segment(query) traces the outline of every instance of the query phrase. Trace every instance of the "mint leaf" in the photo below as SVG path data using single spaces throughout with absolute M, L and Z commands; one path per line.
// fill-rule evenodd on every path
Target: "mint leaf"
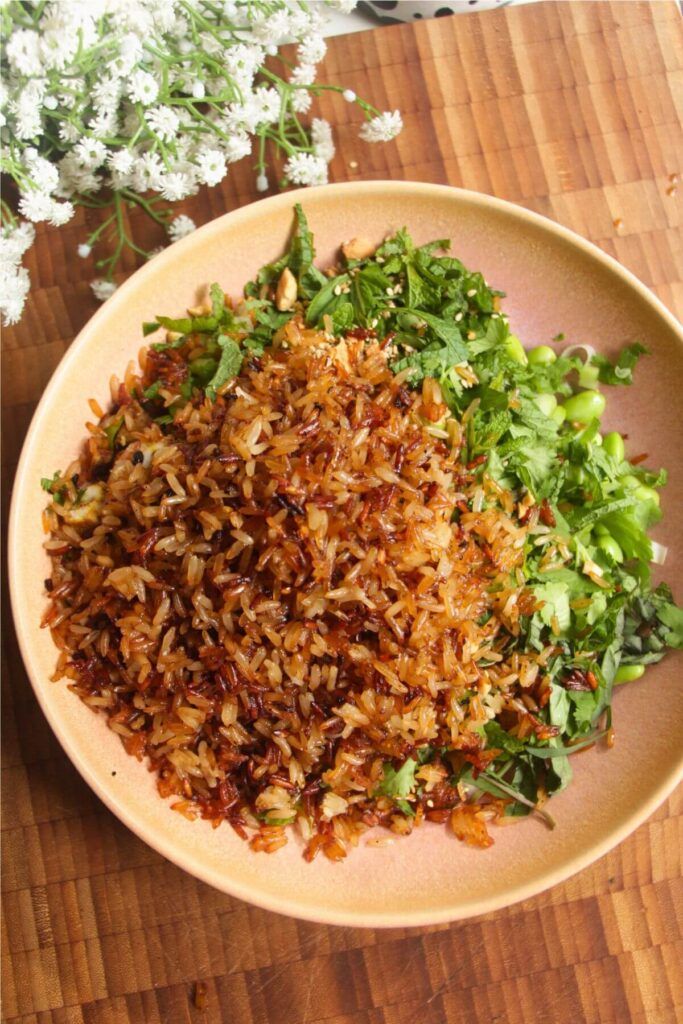
M 215 400 L 217 389 L 239 374 L 241 368 L 243 357 L 242 351 L 234 339 L 224 335 L 219 335 L 217 342 L 221 349 L 221 356 L 216 371 L 206 387 L 206 394 L 211 400 Z
M 665 636 L 665 641 L 669 647 L 679 649 L 683 649 L 683 610 L 672 603 L 666 603 L 657 610 L 657 618 L 669 629 Z
M 225 299 L 224 292 L 216 282 L 210 285 L 209 294 L 212 307 L 212 317 L 218 322 L 221 318 L 225 309 Z

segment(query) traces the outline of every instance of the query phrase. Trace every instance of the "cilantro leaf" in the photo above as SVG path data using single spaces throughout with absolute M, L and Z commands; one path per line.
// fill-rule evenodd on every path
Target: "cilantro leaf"
M 376 795 L 384 795 L 394 798 L 404 798 L 410 795 L 415 786 L 415 772 L 418 767 L 418 762 L 412 758 L 408 758 L 397 771 L 390 762 L 386 762 L 383 767 L 383 778 L 375 790 Z

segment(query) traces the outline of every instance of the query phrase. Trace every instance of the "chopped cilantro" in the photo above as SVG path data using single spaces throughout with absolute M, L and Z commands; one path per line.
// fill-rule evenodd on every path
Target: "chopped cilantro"
M 395 798 L 404 798 L 410 795 L 415 786 L 415 774 L 419 762 L 409 757 L 397 771 L 389 761 L 384 764 L 382 780 L 376 788 L 375 793 Z

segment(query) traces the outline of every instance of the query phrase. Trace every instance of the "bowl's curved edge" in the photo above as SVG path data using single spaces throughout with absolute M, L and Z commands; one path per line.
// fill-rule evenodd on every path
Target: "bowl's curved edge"
M 104 318 L 111 316 L 118 304 L 126 301 L 129 288 L 137 287 L 151 269 L 150 263 L 134 273 L 79 332 L 55 370 L 32 417 L 15 474 L 10 508 L 8 536 L 8 570 L 10 597 L 18 643 L 27 674 L 42 711 L 74 767 L 103 803 L 135 834 L 162 856 L 214 888 L 266 910 L 324 924 L 374 928 L 420 926 L 446 923 L 488 913 L 532 897 L 569 878 L 609 852 L 638 827 L 655 811 L 683 778 L 683 753 L 650 797 L 602 842 L 505 895 L 459 903 L 458 907 L 444 907 L 442 911 L 359 914 L 337 910 L 318 913 L 294 900 L 265 898 L 259 890 L 236 883 L 198 865 L 189 870 L 168 844 L 150 835 L 120 800 L 91 776 L 87 765 L 72 745 L 69 737 L 34 678 L 28 635 L 24 632 L 17 612 L 19 600 L 15 561 L 15 541 L 22 512 L 23 479 L 33 443 L 52 393 Z M 196 245 L 197 239 L 220 231 L 227 217 L 235 223 L 250 216 L 254 208 L 292 206 L 296 202 L 323 193 L 352 194 L 360 188 L 380 196 L 387 192 L 457 197 L 464 202 L 512 214 L 574 246 L 621 278 L 666 324 L 683 346 L 683 327 L 661 301 L 634 274 L 602 250 L 564 226 L 516 204 L 480 193 L 448 186 L 399 181 L 374 181 L 357 183 L 343 183 L 283 193 L 240 208 L 211 221 L 155 258 L 154 271 Z

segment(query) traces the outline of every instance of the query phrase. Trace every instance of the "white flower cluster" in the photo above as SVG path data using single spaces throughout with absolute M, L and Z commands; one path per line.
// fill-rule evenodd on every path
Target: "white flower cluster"
M 29 273 L 21 264 L 22 256 L 33 242 L 35 235 L 33 225 L 23 221 L 17 226 L 8 226 L 0 231 L 0 312 L 6 324 L 13 324 L 20 319 L 25 299 L 30 287 Z
M 18 211 L 27 221 L 62 225 L 71 218 L 78 202 L 106 206 L 112 201 L 137 204 L 150 213 L 149 192 L 171 203 L 195 194 L 201 185 L 216 186 L 226 177 L 229 165 L 251 155 L 255 137 L 256 188 L 265 192 L 269 186 L 265 163 L 266 142 L 283 155 L 285 180 L 294 185 L 325 184 L 335 151 L 330 124 L 316 117 L 307 133 L 297 118 L 311 106 L 312 95 L 326 88 L 341 92 L 343 87 L 313 84 L 327 48 L 321 32 L 329 6 L 351 11 L 356 0 L 301 3 L 290 0 L 53 0 L 40 4 L 8 4 L 1 8 L 3 77 L 0 86 L 0 169 L 14 179 L 19 192 Z M 345 99 L 358 103 L 368 120 L 360 134 L 369 141 L 385 141 L 401 131 L 399 112 L 381 114 L 347 89 Z M 282 78 L 263 65 L 285 39 L 297 41 L 297 64 Z M 107 281 L 95 283 L 94 290 L 102 298 L 107 296 L 120 245 L 107 266 Z M 173 242 L 189 231 L 189 218 L 178 217 L 167 230 Z M 87 259 L 100 231 L 79 247 L 79 254 Z M 2 274 L 17 272 L 3 255 Z M 21 315 L 14 301 L 5 317 Z M 120 229 L 121 218 L 112 217 L 113 230 Z M 2 224 L 9 223 L 5 207 Z

